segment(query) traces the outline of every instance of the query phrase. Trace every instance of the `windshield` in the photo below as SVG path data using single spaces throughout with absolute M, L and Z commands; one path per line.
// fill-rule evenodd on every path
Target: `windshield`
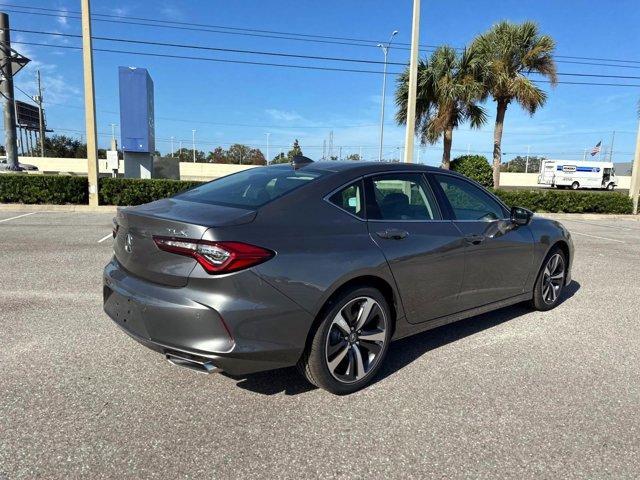
M 305 169 L 295 170 L 289 166 L 273 166 L 252 168 L 212 181 L 175 196 L 179 199 L 202 203 L 223 205 L 241 208 L 255 209 L 304 185 L 325 174 L 325 172 Z

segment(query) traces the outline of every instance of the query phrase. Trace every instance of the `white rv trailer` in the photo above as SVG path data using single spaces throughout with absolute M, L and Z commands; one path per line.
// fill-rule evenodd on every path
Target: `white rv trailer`
M 575 190 L 580 188 L 603 189 L 612 190 L 616 187 L 617 183 L 614 166 L 611 162 L 582 161 L 562 160 L 542 160 L 540 167 L 540 173 L 538 177 L 538 185 L 544 185 L 560 188 L 570 188 Z

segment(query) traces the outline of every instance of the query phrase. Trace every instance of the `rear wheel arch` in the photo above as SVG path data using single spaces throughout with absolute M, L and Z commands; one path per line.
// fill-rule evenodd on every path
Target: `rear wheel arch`
M 387 281 L 380 277 L 372 275 L 363 275 L 351 279 L 336 287 L 326 300 L 316 315 L 310 329 L 309 329 L 305 343 L 305 352 L 313 338 L 314 333 L 318 326 L 322 321 L 325 315 L 334 305 L 336 300 L 340 298 L 347 291 L 360 287 L 369 287 L 374 288 L 380 292 L 386 300 L 390 310 L 391 316 L 390 323 L 391 331 L 391 335 L 393 335 L 395 328 L 397 316 L 399 298 L 393 288 Z

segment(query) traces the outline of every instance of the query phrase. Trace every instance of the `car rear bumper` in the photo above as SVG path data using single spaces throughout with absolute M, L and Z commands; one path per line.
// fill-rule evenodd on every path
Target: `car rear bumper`
M 252 272 L 246 271 L 218 277 L 190 279 L 187 286 L 179 288 L 159 285 L 132 275 L 114 259 L 104 269 L 103 282 L 104 310 L 118 326 L 138 342 L 165 355 L 174 353 L 207 360 L 218 369 L 237 375 L 294 365 L 301 355 L 314 317 Z

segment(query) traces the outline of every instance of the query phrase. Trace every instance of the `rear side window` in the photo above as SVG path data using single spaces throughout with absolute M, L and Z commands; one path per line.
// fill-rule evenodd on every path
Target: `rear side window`
M 461 220 L 490 221 L 505 218 L 505 213 L 501 205 L 481 189 L 466 180 L 448 175 L 443 175 L 435 174 L 434 176 L 442 188 L 454 212 L 456 219 Z
M 179 199 L 202 203 L 223 205 L 241 208 L 255 209 L 308 183 L 325 174 L 325 172 L 305 169 L 295 170 L 289 166 L 273 166 L 252 168 L 218 179 L 177 195 Z
M 361 218 L 364 218 L 364 209 L 363 194 L 362 181 L 357 181 L 335 193 L 329 198 L 329 201 L 340 208 L 352 214 Z
M 441 218 L 438 210 L 436 201 L 430 189 L 425 182 L 422 174 L 409 174 L 400 173 L 382 175 L 371 178 L 371 194 L 367 191 L 368 213 L 368 219 L 389 220 L 432 220 Z

